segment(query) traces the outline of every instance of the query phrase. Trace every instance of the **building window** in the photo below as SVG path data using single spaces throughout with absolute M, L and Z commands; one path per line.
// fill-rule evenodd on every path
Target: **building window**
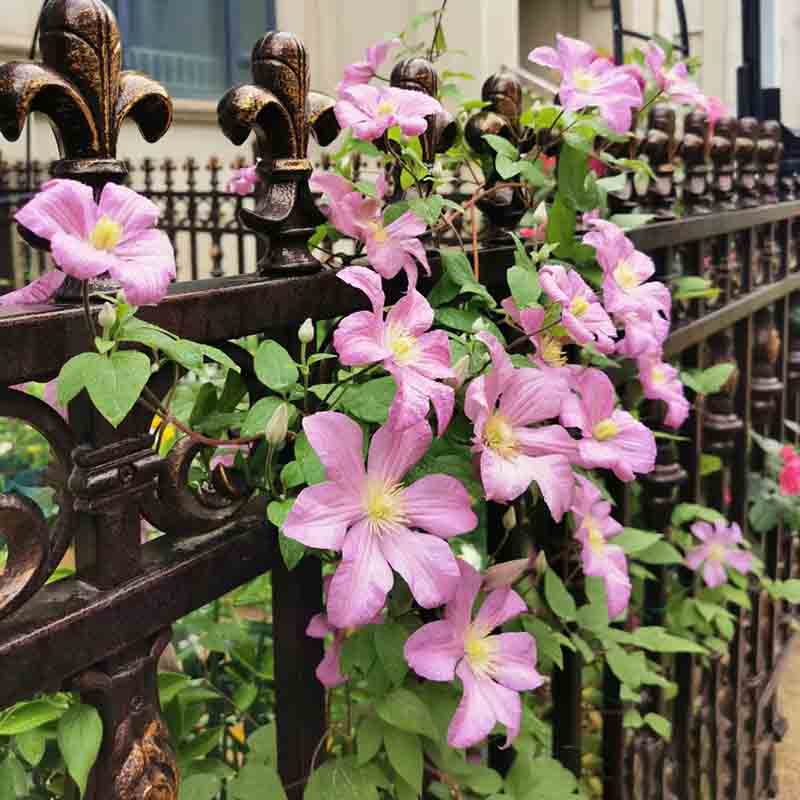
M 163 83 L 174 98 L 218 99 L 231 85 L 249 80 L 250 52 L 255 41 L 265 32 L 275 28 L 274 0 L 191 0 L 191 11 L 187 13 L 187 0 L 112 0 L 111 5 L 117 16 L 125 48 L 125 68 L 145 72 Z

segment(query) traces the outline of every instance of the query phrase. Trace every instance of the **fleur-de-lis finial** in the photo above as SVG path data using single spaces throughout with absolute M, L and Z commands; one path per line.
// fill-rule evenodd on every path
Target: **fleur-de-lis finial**
M 309 69 L 305 46 L 296 36 L 283 32 L 269 32 L 256 43 L 252 56 L 253 84 L 232 88 L 221 100 L 218 107 L 219 122 L 224 134 L 236 145 L 244 144 L 251 132 L 255 133 L 259 157 L 258 172 L 265 190 L 258 197 L 255 210 L 243 209 L 241 215 L 243 223 L 257 234 L 269 239 L 270 247 L 258 267 L 262 274 L 283 275 L 310 273 L 320 269 L 320 264 L 309 252 L 307 244 L 314 227 L 325 220 L 314 204 L 308 183 L 313 167 L 307 157 L 309 133 L 313 133 L 321 145 L 329 144 L 338 135 L 339 129 L 333 112 L 334 100 L 309 91 Z
M 48 116 L 58 144 L 60 159 L 54 166 L 54 177 L 78 180 L 93 187 L 97 197 L 107 182 L 122 183 L 128 173 L 125 163 L 117 158 L 117 141 L 123 121 L 129 117 L 136 122 L 144 138 L 151 143 L 158 141 L 171 126 L 173 105 L 165 88 L 142 73 L 122 70 L 122 49 L 119 30 L 114 14 L 101 0 L 47 0 L 42 10 L 39 29 L 39 44 L 42 62 L 8 62 L 0 67 L 0 133 L 12 142 L 19 138 L 30 113 L 36 111 Z M 77 300 L 81 294 L 79 282 L 68 277 L 57 294 L 61 300 Z M 90 291 L 112 291 L 119 287 L 106 275 L 90 280 Z M 20 226 L 20 234 L 35 248 L 48 250 L 50 244 Z
M 55 176 L 79 179 L 99 187 L 111 180 L 120 182 L 125 176 L 125 165 L 116 159 L 117 140 L 123 119 L 133 117 L 147 142 L 157 142 L 171 126 L 172 103 L 164 87 L 141 73 L 122 70 L 122 48 L 116 19 L 110 9 L 100 0 L 48 0 L 42 11 L 39 39 L 42 62 L 10 62 L 0 66 L 0 131 L 10 140 L 18 140 L 30 111 L 38 111 L 49 117 L 57 140 L 61 159 L 55 166 Z

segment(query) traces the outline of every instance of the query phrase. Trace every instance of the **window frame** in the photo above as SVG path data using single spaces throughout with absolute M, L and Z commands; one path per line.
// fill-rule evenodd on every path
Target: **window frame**
M 239 82 L 237 78 L 238 70 L 249 65 L 250 57 L 250 49 L 256 42 L 248 43 L 242 41 L 241 32 L 241 0 L 221 0 L 224 5 L 225 33 L 224 31 L 226 83 L 232 85 Z M 139 0 L 115 0 L 114 5 L 117 19 L 123 43 L 127 43 L 130 36 L 132 4 Z M 275 0 L 261 0 L 265 7 L 266 25 L 265 31 L 276 30 L 276 19 Z

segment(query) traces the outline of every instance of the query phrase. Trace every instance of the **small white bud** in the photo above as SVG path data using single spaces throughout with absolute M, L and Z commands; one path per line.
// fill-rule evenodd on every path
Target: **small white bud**
M 536 574 L 540 576 L 544 575 L 548 568 L 548 564 L 546 556 L 544 551 L 540 551 L 535 560 L 534 567 Z
M 532 218 L 535 225 L 545 225 L 548 221 L 548 212 L 546 203 L 543 200 L 535 210 Z
M 288 434 L 289 408 L 286 403 L 281 403 L 275 411 L 266 426 L 265 431 L 265 437 L 267 441 L 271 446 L 276 448 L 283 444 Z
M 98 321 L 101 327 L 105 330 L 110 329 L 117 321 L 116 307 L 109 303 L 105 303 L 98 314 Z
M 502 518 L 502 524 L 505 531 L 511 531 L 517 526 L 517 519 L 515 509 L 513 505 L 511 505 L 504 514 Z
M 464 383 L 469 373 L 470 359 L 470 355 L 463 355 L 456 363 L 453 368 L 454 377 L 447 382 L 455 389 L 458 390 Z
M 303 344 L 310 344 L 314 339 L 315 334 L 313 322 L 308 317 L 299 329 L 298 334 L 299 341 Z

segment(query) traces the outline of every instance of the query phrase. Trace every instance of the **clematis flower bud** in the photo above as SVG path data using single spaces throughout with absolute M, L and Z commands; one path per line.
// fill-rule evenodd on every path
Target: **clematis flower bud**
M 458 390 L 464 383 L 469 373 L 469 369 L 470 359 L 469 355 L 463 355 L 456 363 L 453 368 L 454 377 L 447 381 L 454 389 Z
M 502 517 L 502 524 L 505 531 L 511 531 L 517 526 L 517 519 L 515 509 L 511 504 Z
M 497 589 L 501 589 L 510 588 L 526 574 L 532 570 L 535 562 L 534 557 L 529 557 L 496 564 L 486 570 L 483 584 L 485 591 L 491 591 Z
M 303 344 L 310 344 L 314 339 L 315 332 L 313 323 L 311 319 L 308 317 L 298 330 L 298 339 Z
M 116 309 L 111 303 L 105 303 L 98 314 L 98 321 L 101 327 L 105 330 L 110 329 L 115 324 L 117 319 Z
M 540 551 L 534 562 L 534 569 L 537 575 L 542 576 L 544 575 L 548 568 L 548 564 L 546 556 L 544 551 Z
M 275 411 L 266 426 L 265 433 L 265 437 L 267 441 L 271 446 L 276 448 L 282 445 L 286 438 L 288 433 L 289 408 L 286 403 L 281 403 Z

